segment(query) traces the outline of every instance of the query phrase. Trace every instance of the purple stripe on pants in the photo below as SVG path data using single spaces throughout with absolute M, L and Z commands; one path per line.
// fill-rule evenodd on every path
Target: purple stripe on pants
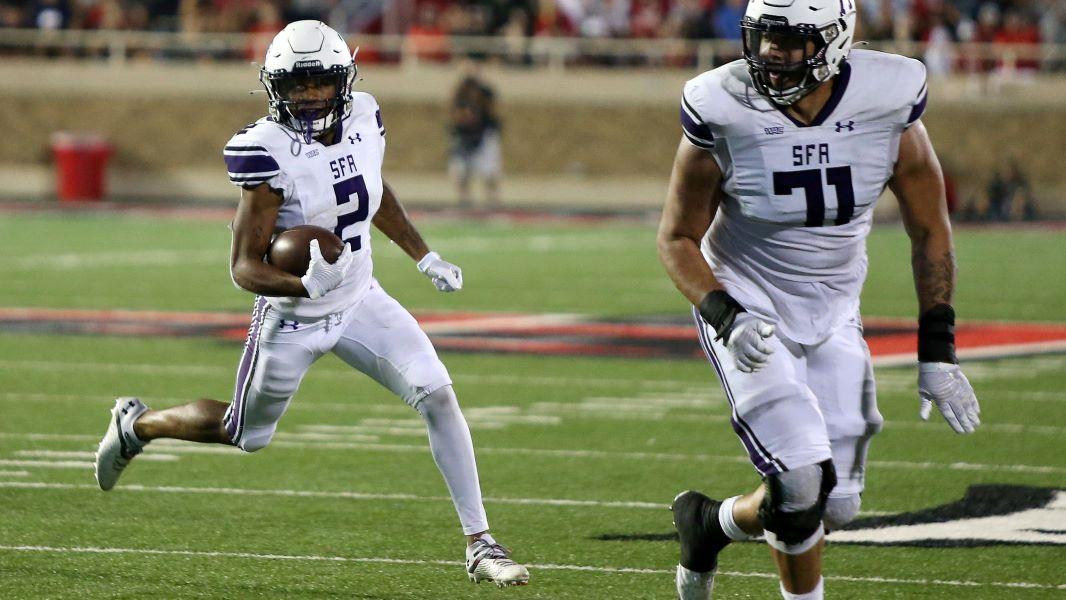
M 694 309 L 694 315 L 701 345 L 705 353 L 721 382 L 732 410 L 730 419 L 732 427 L 744 446 L 753 465 L 762 476 L 766 476 L 786 470 L 782 464 L 774 458 L 758 440 L 746 422 L 741 419 L 736 411 L 735 401 L 723 370 L 713 349 L 709 335 L 699 313 Z
M 233 400 L 226 414 L 225 423 L 227 432 L 235 445 L 238 441 L 243 428 L 244 407 L 253 374 L 259 347 L 259 343 L 263 321 L 266 314 L 268 305 L 265 297 L 257 296 L 254 307 L 244 349 L 237 373 Z

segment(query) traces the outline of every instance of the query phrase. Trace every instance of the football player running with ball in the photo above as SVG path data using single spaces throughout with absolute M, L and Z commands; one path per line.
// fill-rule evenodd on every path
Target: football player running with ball
M 252 320 L 231 404 L 206 399 L 163 410 L 150 410 L 137 398 L 120 398 L 95 460 L 96 476 L 101 489 L 112 489 L 126 465 L 153 439 L 168 438 L 233 445 L 250 453 L 266 446 L 310 366 L 328 351 L 375 380 L 415 408 L 426 422 L 432 455 L 447 485 L 467 539 L 466 562 L 469 579 L 516 586 L 528 582 L 528 570 L 510 559 L 506 550 L 492 539 L 482 499 L 471 437 L 447 371 L 415 319 L 373 279 L 370 240 L 371 223 L 407 253 L 440 291 L 451 292 L 462 288 L 462 271 L 428 248 L 381 174 L 386 137 L 378 105 L 370 94 L 351 91 L 356 72 L 353 55 L 338 32 L 317 21 L 298 21 L 287 26 L 271 43 L 259 77 L 269 96 L 269 115 L 240 131 L 226 145 L 223 154 L 231 181 L 242 189 L 232 226 L 231 275 L 236 285 L 257 295 Z M 323 260 L 316 241 L 311 242 L 309 268 L 301 278 L 263 262 L 275 232 L 306 223 L 334 231 L 347 246 L 333 265 Z
M 918 386 L 923 420 L 935 404 L 956 433 L 972 433 L 979 424 L 979 404 L 955 357 L 953 295 L 955 265 L 942 174 L 921 118 L 927 100 L 925 69 L 919 61 L 872 51 L 850 50 L 856 30 L 853 0 L 751 1 L 741 22 L 745 58 L 697 76 L 684 86 L 680 115 L 684 133 L 676 156 L 658 236 L 659 257 L 679 290 L 692 302 L 699 338 L 731 405 L 733 427 L 764 482 L 754 492 L 717 501 L 691 490 L 678 495 L 671 506 L 682 549 L 675 582 L 682 600 L 710 598 L 719 552 L 730 542 L 764 534 L 778 569 L 783 598 L 822 599 L 821 560 L 824 534 L 851 521 L 859 511 L 868 444 L 884 423 L 876 406 L 872 366 L 859 315 L 859 294 L 868 268 L 865 246 L 876 201 L 887 184 L 896 195 L 910 242 L 919 307 Z

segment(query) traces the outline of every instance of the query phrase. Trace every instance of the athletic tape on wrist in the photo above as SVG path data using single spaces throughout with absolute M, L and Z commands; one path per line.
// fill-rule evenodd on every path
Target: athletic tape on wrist
M 738 313 L 745 312 L 744 308 L 724 290 L 714 290 L 705 295 L 698 306 L 699 311 L 704 320 L 714 328 L 716 332 L 715 340 L 719 340 L 727 337 Z
M 955 314 L 953 308 L 947 304 L 939 304 L 930 309 L 920 316 L 918 334 L 918 358 L 920 362 L 939 362 L 957 364 L 955 340 Z

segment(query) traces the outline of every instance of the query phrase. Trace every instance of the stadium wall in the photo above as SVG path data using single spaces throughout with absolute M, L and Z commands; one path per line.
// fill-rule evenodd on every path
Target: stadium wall
M 0 172 L 26 180 L 3 189 L 47 193 L 50 136 L 54 131 L 96 131 L 105 134 L 116 146 L 113 164 L 121 195 L 163 195 L 232 198 L 221 164 L 220 149 L 231 133 L 264 113 L 265 96 L 248 92 L 258 87 L 253 66 L 136 63 L 120 68 L 84 63 L 9 61 L 0 68 L 5 85 L 0 96 L 7 110 L 0 112 L 0 127 L 6 134 L 0 144 Z M 622 205 L 658 205 L 679 138 L 677 108 L 680 88 L 692 72 L 599 70 L 555 72 L 489 71 L 484 76 L 499 89 L 507 183 L 527 188 L 528 201 L 567 188 L 593 205 L 611 203 L 614 195 Z M 973 196 L 1008 159 L 1016 159 L 1032 181 L 1045 214 L 1066 214 L 1066 172 L 1058 164 L 1066 134 L 1066 78 L 1046 78 L 994 88 L 989 82 L 961 79 L 934 83 L 926 122 L 947 170 L 956 180 L 961 203 Z M 385 169 L 407 183 L 407 197 L 449 196 L 442 190 L 447 151 L 446 117 L 448 96 L 459 75 L 444 67 L 414 69 L 366 67 L 358 87 L 377 96 L 390 137 Z

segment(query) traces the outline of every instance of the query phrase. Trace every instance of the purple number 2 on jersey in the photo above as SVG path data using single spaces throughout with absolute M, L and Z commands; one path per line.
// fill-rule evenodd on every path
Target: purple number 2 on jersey
M 354 195 L 356 201 L 354 209 L 338 216 L 334 233 L 349 244 L 353 252 L 361 249 L 361 236 L 357 235 L 350 238 L 344 238 L 344 229 L 351 225 L 361 222 L 367 218 L 369 211 L 369 195 L 362 175 L 357 176 L 337 182 L 333 184 L 337 205 L 341 206 L 349 202 Z

